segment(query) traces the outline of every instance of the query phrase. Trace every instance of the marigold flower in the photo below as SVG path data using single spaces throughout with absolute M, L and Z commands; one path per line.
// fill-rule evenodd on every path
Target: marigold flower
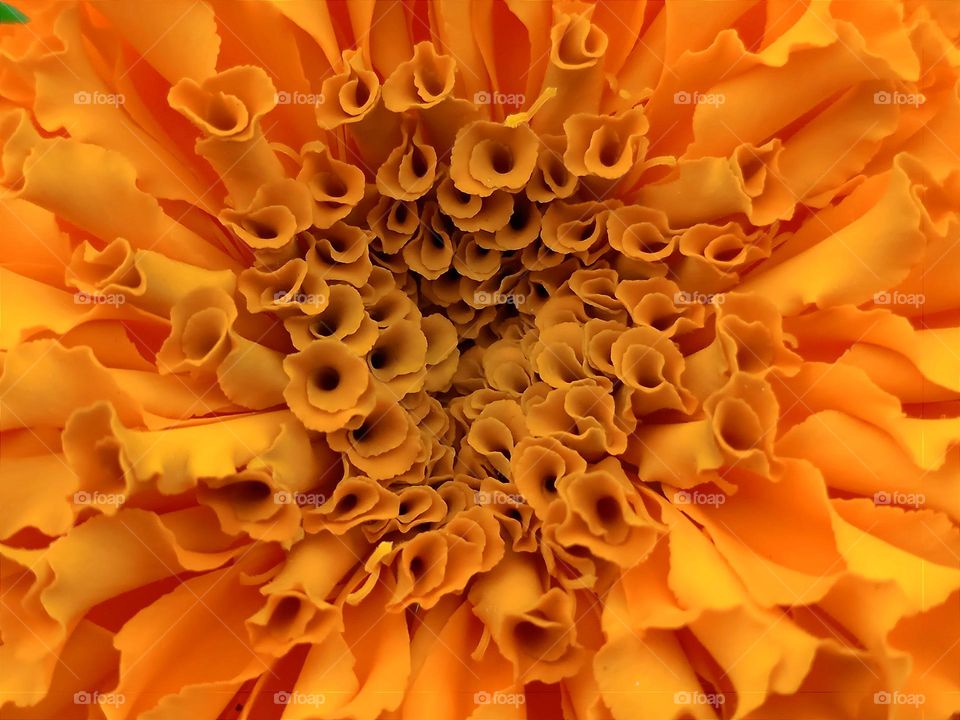
M 955 277 L 960 245 L 960 23 L 952 0 L 752 0 L 431 0 L 25 1 L 0 16 L 0 501 L 0 717 L 13 719 L 200 720 L 813 720 L 957 719 L 960 715 L 960 297 Z

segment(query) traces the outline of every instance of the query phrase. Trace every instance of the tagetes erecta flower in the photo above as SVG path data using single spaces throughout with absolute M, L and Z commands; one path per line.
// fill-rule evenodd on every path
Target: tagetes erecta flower
M 960 16 L 951 0 L 775 0 L 297 1 L 34 2 L 17 5 L 26 21 L 0 28 L 0 595 L 0 716 L 14 720 L 312 720 L 952 719 L 960 712 L 960 295 L 955 275 L 960 256 Z

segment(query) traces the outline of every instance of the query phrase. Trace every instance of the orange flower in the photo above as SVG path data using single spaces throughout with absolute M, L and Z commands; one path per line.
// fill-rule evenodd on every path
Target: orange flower
M 955 277 L 960 243 L 960 22 L 952 0 L 710 0 L 356 1 L 22 0 L 24 20 L 0 26 L 0 576 L 0 717 L 13 719 L 200 720 L 680 720 L 876 720 L 960 718 L 960 298 Z

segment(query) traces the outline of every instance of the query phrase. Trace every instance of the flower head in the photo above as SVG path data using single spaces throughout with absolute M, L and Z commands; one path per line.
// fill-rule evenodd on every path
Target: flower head
M 0 418 L 0 715 L 10 718 L 432 720 L 588 720 L 954 718 L 960 713 L 959 296 L 954 287 L 960 224 L 960 22 L 950 0 L 816 1 L 646 0 L 201 2 L 29 0 L 19 21 L 0 30 Z

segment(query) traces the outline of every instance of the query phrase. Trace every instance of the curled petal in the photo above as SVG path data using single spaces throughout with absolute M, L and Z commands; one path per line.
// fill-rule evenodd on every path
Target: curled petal
M 300 420 L 310 429 L 329 432 L 345 427 L 358 427 L 374 407 L 376 394 L 373 381 L 362 359 L 353 353 L 339 340 L 324 338 L 315 341 L 299 352 L 288 356 L 283 362 L 284 369 L 290 379 L 283 393 L 287 403 Z
M 464 128 L 458 133 L 450 161 L 450 175 L 457 189 L 470 195 L 486 197 L 499 189 L 514 191 L 521 190 L 531 176 L 537 160 L 537 136 L 526 126 L 510 127 L 486 121 L 478 121 Z

